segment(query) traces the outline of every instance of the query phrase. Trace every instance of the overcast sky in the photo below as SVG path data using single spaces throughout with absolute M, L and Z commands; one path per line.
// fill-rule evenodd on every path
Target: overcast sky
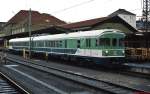
M 142 9 L 141 0 L 0 0 L 0 22 L 3 22 L 7 21 L 18 12 L 20 11 L 18 10 L 26 10 L 30 8 L 33 10 L 39 11 L 39 12 L 43 13 L 47 13 L 57 17 L 58 18 L 67 22 L 73 22 L 85 20 L 95 18 L 102 17 L 106 16 L 120 8 L 123 9 L 125 9 L 136 14 L 138 16 L 140 16 L 142 11 Z

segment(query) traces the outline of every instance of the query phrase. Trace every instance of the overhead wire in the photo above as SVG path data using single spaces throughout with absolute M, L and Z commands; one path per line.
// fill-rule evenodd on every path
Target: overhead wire
M 73 8 L 86 4 L 91 2 L 95 0 L 87 0 L 89 1 L 82 2 L 78 4 L 76 4 L 72 6 L 59 10 L 52 12 L 53 13 L 59 13 Z
M 128 11 L 133 11 L 142 10 L 142 8 L 139 8 L 130 10 Z

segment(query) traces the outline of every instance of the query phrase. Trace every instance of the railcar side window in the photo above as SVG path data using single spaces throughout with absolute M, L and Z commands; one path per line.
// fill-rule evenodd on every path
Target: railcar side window
M 18 43 L 16 41 L 15 45 L 18 46 Z
M 37 42 L 33 41 L 33 47 L 36 47 L 36 43 Z M 28 43 L 27 44 L 28 46 Z
M 59 41 L 56 41 L 56 47 L 59 47 Z
M 86 39 L 86 47 L 90 47 L 91 45 L 91 39 Z
M 50 47 L 53 47 L 53 41 L 50 41 Z
M 99 41 L 99 46 L 110 46 L 110 39 L 108 38 L 100 38 Z
M 50 41 L 50 47 L 53 47 L 53 41 Z
M 67 48 L 67 40 L 65 40 L 65 48 Z
M 13 46 L 13 43 L 11 42 L 8 44 L 11 46 Z
M 57 41 L 54 41 L 54 47 L 57 47 Z
M 44 42 L 40 41 L 38 41 L 37 44 L 38 47 L 43 47 L 44 46 Z
M 10 42 L 9 44 L 11 47 L 13 43 Z
M 59 41 L 59 46 L 62 47 L 62 41 Z
M 48 47 L 48 41 L 45 41 L 45 47 Z
M 28 41 L 27 43 L 26 41 L 24 46 L 28 46 Z M 33 43 L 33 42 L 32 41 L 32 43 Z
M 52 47 L 55 47 L 55 41 L 52 41 Z
M 77 40 L 77 48 L 80 48 L 80 40 Z
M 52 47 L 52 42 L 50 41 L 48 41 L 48 47 Z

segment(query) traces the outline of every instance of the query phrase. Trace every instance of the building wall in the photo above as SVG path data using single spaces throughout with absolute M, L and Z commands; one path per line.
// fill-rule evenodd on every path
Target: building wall
M 136 15 L 130 15 L 122 14 L 117 15 L 122 18 L 124 20 L 129 24 L 135 28 L 136 28 Z
M 6 36 L 11 35 L 12 34 L 12 30 L 13 24 L 9 24 L 3 28 L 3 31 Z
M 139 21 L 136 21 L 136 28 L 137 28 L 139 32 L 146 32 L 146 29 L 144 28 L 146 28 L 145 24 L 146 26 L 145 21 L 141 20 L 137 20 Z M 148 21 L 148 31 L 147 32 L 150 32 L 150 21 Z
M 14 25 L 11 24 L 6 26 L 5 26 L 3 30 L 4 34 L 7 36 L 20 33 L 27 32 L 28 32 L 28 25 L 26 24 L 12 24 Z M 34 25 L 32 26 L 31 27 L 31 31 L 38 30 L 43 27 L 38 25 Z

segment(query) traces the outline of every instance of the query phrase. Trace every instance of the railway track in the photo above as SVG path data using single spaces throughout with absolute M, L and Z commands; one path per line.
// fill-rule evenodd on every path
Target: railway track
M 113 83 L 101 80 L 97 80 L 96 78 L 90 77 L 87 76 L 79 73 L 75 73 L 71 71 L 67 71 L 60 69 L 59 69 L 52 67 L 47 66 L 35 63 L 31 62 L 33 61 L 22 60 L 16 59 L 18 58 L 7 57 L 7 59 L 10 63 L 11 62 L 22 64 L 26 66 L 41 70 L 55 75 L 69 80 L 75 81 L 75 82 L 83 84 L 93 88 L 99 89 L 107 92 L 113 94 L 137 94 L 137 92 L 146 92 L 143 94 L 148 94 L 150 93 L 140 90 L 135 89 L 137 88 L 131 88 L 123 86 Z
M 4 74 L 1 72 L 0 73 L 0 94 L 31 94 L 29 93 L 25 90 L 12 80 Z
M 118 73 L 126 75 L 133 76 L 141 78 L 145 78 L 150 79 L 150 74 L 146 73 L 142 73 L 131 71 L 125 70 L 123 70 L 120 72 L 117 71 Z

